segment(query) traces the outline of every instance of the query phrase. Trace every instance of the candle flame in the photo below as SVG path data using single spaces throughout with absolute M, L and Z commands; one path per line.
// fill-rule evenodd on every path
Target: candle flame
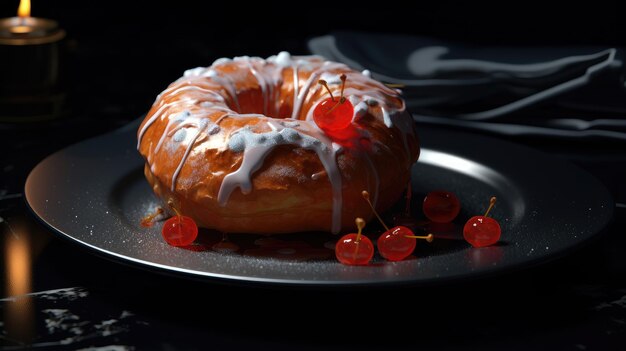
M 30 17 L 31 8 L 31 4 L 30 0 L 20 0 L 20 3 L 18 9 L 18 16 L 21 18 L 25 18 Z

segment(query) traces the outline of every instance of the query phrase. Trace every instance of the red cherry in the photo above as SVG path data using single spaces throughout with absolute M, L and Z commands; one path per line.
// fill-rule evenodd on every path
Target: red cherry
M 464 226 L 463 233 L 465 240 L 475 247 L 483 247 L 492 245 L 499 241 L 501 234 L 501 228 L 498 222 L 494 218 L 487 217 L 490 211 L 493 207 L 496 201 L 496 197 L 492 197 L 490 201 L 490 205 L 486 212 L 483 216 L 475 216 L 469 219 Z
M 402 226 L 398 226 L 386 231 L 378 238 L 377 245 L 380 254 L 386 259 L 392 261 L 400 261 L 412 254 L 416 246 L 416 240 L 408 236 L 414 236 L 414 233 L 409 228 Z
M 442 223 L 447 223 L 452 221 L 460 213 L 460 203 L 455 194 L 447 191 L 433 191 L 428 193 L 423 202 L 423 211 L 426 217 L 433 222 Z
M 501 229 L 499 223 L 493 218 L 482 216 L 474 216 L 468 220 L 464 227 L 463 232 L 465 240 L 475 247 L 483 247 L 492 245 L 499 241 L 501 234 Z
M 344 235 L 337 243 L 335 249 L 335 253 L 338 260 L 342 263 L 348 265 L 367 265 L 372 258 L 374 253 L 374 249 L 373 244 L 370 239 L 364 236 L 361 236 L 360 240 L 357 240 L 358 235 L 355 233 Z
M 168 219 L 164 224 L 162 231 L 162 235 L 167 243 L 173 246 L 186 246 L 191 244 L 196 238 L 198 234 L 198 228 L 194 220 L 186 216 L 178 215 Z
M 356 222 L 358 229 L 358 233 L 353 233 L 345 235 L 336 243 L 335 252 L 337 259 L 342 263 L 348 265 L 367 265 L 373 257 L 374 251 L 374 246 L 370 239 L 362 235 L 361 233 L 365 223 L 363 219 L 357 217 Z
M 369 205 L 375 215 L 382 225 L 387 230 L 377 239 L 377 244 L 379 252 L 385 259 L 392 261 L 399 261 L 404 259 L 410 255 L 414 250 L 416 246 L 416 239 L 425 239 L 431 243 L 433 239 L 432 233 L 427 236 L 415 236 L 411 229 L 404 226 L 397 226 L 389 229 L 376 211 L 371 202 L 367 191 L 362 191 L 362 195 Z
M 346 128 L 351 124 L 354 113 L 354 108 L 351 102 L 347 100 L 343 95 L 345 86 L 346 76 L 345 74 L 339 78 L 342 80 L 341 95 L 339 99 L 335 99 L 325 80 L 319 80 L 319 84 L 323 85 L 329 93 L 330 97 L 317 104 L 313 112 L 313 118 L 315 122 L 323 131 L 328 132 L 338 131 Z
M 350 125 L 353 118 L 354 109 L 350 101 L 344 100 L 343 102 L 339 101 L 335 101 L 328 97 L 316 106 L 313 112 L 313 118 L 316 124 L 324 131 L 335 131 L 344 129 Z

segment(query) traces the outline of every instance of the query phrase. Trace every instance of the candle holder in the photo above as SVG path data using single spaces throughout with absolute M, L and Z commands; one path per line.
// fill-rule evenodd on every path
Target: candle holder
M 53 119 L 61 116 L 65 110 L 66 98 L 63 61 L 65 31 L 59 27 L 57 22 L 47 19 L 28 17 L 12 17 L 0 20 L 0 57 L 2 61 L 0 68 L 0 122 L 6 122 L 17 123 Z

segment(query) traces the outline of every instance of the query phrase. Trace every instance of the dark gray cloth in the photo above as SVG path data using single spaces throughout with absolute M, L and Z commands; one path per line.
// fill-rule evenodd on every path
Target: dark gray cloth
M 332 60 L 343 62 L 358 70 L 369 70 L 374 78 L 387 83 L 400 84 L 408 106 L 417 121 L 510 135 L 534 135 L 550 137 L 605 139 L 626 141 L 626 92 L 624 85 L 623 51 L 619 48 L 603 47 L 482 47 L 412 36 L 350 32 L 339 32 L 311 39 L 308 44 L 311 51 Z

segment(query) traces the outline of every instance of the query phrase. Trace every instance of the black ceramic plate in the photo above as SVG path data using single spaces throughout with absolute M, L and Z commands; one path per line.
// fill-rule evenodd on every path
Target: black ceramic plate
M 160 222 L 149 228 L 142 227 L 139 220 L 158 204 L 142 174 L 143 161 L 135 149 L 135 128 L 131 127 L 71 146 L 52 155 L 35 167 L 27 179 L 25 191 L 27 201 L 35 215 L 61 236 L 115 259 L 147 268 L 188 276 L 235 282 L 298 285 L 350 285 L 408 283 L 424 284 L 505 272 L 556 257 L 582 244 L 600 231 L 612 217 L 613 203 L 605 188 L 596 180 L 576 167 L 527 148 L 485 137 L 421 127 L 422 153 L 413 170 L 413 189 L 417 200 L 430 190 L 444 189 L 457 193 L 463 208 L 455 228 L 445 228 L 436 233 L 437 239 L 431 244 L 420 242 L 414 256 L 402 262 L 388 262 L 378 257 L 370 266 L 346 266 L 337 262 L 328 244 L 337 237 L 319 233 L 288 235 L 267 239 L 243 234 L 231 236 L 230 240 L 241 247 L 237 253 L 226 253 L 212 249 L 222 236 L 213 232 L 201 231 L 197 245 L 186 248 L 167 246 L 160 234 Z M 463 241 L 459 228 L 469 216 L 482 213 L 494 194 L 499 200 L 492 214 L 502 225 L 502 239 L 497 246 L 475 249 Z M 414 213 L 422 212 L 419 206 L 414 206 Z

